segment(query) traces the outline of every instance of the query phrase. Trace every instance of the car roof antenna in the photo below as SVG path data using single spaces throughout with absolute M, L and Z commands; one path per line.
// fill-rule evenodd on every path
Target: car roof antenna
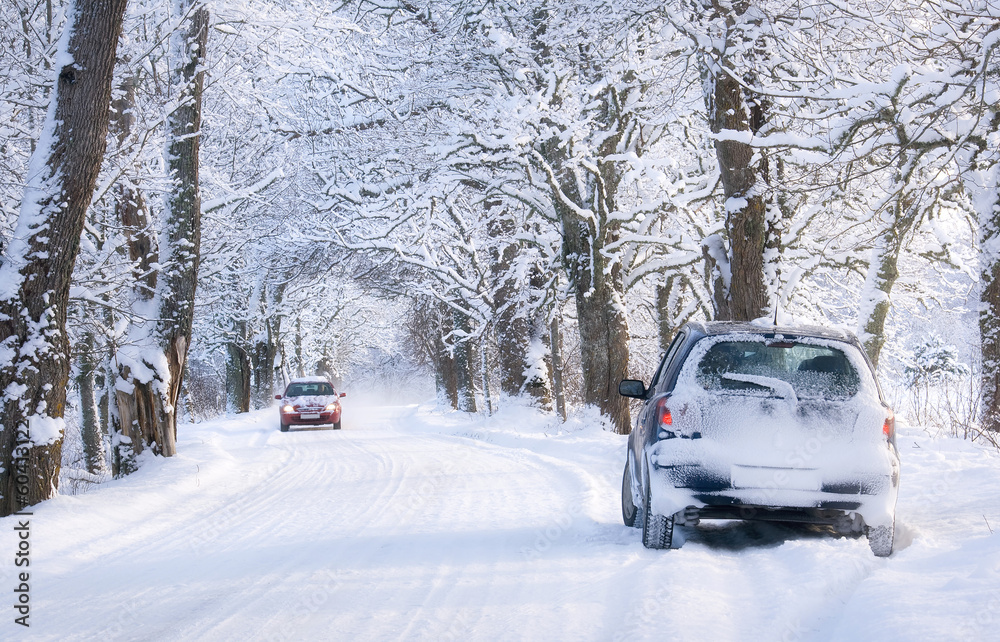
M 779 297 L 775 293 L 774 308 L 774 319 L 773 323 L 776 328 L 778 325 L 778 319 L 779 301 Z

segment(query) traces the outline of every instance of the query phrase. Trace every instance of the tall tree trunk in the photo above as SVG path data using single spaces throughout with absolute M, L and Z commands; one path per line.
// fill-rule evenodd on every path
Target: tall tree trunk
M 80 0 L 72 6 L 65 28 L 67 36 L 54 60 L 69 61 L 60 68 L 43 131 L 43 141 L 32 155 L 25 193 L 13 238 L 0 267 L 0 388 L 6 392 L 0 417 L 0 517 L 51 497 L 57 492 L 70 355 L 65 326 L 71 276 L 80 244 L 80 238 L 105 149 L 114 65 L 127 0 Z
M 254 405 L 258 408 L 268 407 L 272 403 L 274 391 L 275 369 L 278 356 L 281 316 L 277 313 L 280 310 L 286 284 L 278 284 L 271 290 L 262 287 L 262 297 L 261 313 L 265 328 L 265 332 L 262 338 L 256 342 L 252 357 Z
M 618 240 L 620 221 L 615 217 L 617 189 L 621 179 L 617 160 L 607 160 L 625 152 L 623 145 L 629 135 L 643 129 L 622 109 L 629 101 L 626 95 L 637 96 L 642 92 L 635 78 L 626 76 L 621 86 L 610 86 L 593 100 L 588 109 L 593 118 L 592 125 L 600 127 L 603 133 L 596 149 L 588 150 L 588 163 L 582 165 L 572 156 L 571 136 L 554 135 L 536 145 L 535 157 L 547 177 L 555 215 L 561 224 L 563 265 L 574 291 L 580 335 L 584 401 L 597 407 L 612 423 L 616 432 L 626 434 L 631 430 L 627 399 L 618 394 L 618 383 L 627 375 L 629 334 L 623 299 L 622 267 L 619 261 L 604 254 L 604 249 Z M 536 63 L 542 68 L 550 67 L 553 52 L 546 40 L 548 22 L 552 16 L 543 4 L 534 13 L 534 30 L 531 43 Z M 597 83 L 606 73 L 599 62 L 591 60 L 586 45 L 581 45 L 581 72 Z M 630 153 L 642 155 L 642 141 L 633 137 L 624 145 Z M 549 108 L 557 112 L 563 103 L 559 91 L 551 93 Z M 561 122 L 544 122 L 552 131 L 559 132 L 564 126 Z M 539 75 L 538 83 L 550 82 Z
M 526 295 L 528 291 L 535 291 L 541 288 L 544 275 L 537 269 L 532 269 L 527 284 L 510 272 L 520 251 L 520 244 L 513 240 L 516 230 L 513 222 L 505 212 L 495 215 L 488 212 L 500 204 L 487 204 L 490 238 L 511 240 L 492 256 L 492 274 L 494 281 L 493 304 L 495 316 L 493 325 L 497 346 L 501 392 L 514 397 L 526 392 L 542 408 L 550 407 L 550 399 L 547 369 L 538 367 L 541 362 L 537 354 L 539 346 L 544 345 L 545 324 L 543 320 L 532 320 L 532 302 Z M 526 291 L 526 285 L 531 287 Z
M 982 400 L 981 427 L 985 430 L 1000 434 L 1000 253 L 997 249 L 1000 245 L 1000 206 L 997 198 L 990 214 L 980 213 L 979 235 L 981 283 L 979 322 L 982 360 L 980 381 Z M 994 175 L 1000 174 L 997 169 L 993 169 Z
M 247 351 L 247 321 L 240 320 L 235 322 L 233 338 L 226 344 L 227 351 L 226 372 L 227 412 L 244 413 L 249 412 L 250 406 L 251 384 L 251 369 L 250 356 Z
M 151 412 L 152 383 L 146 374 L 150 366 L 143 362 L 142 348 L 153 321 L 143 317 L 149 315 L 150 302 L 154 299 L 157 282 L 158 253 L 152 219 L 144 195 L 127 180 L 118 184 L 115 189 L 115 212 L 126 238 L 128 254 L 132 267 L 132 309 L 134 318 L 126 344 L 114 355 L 119 383 L 113 387 L 116 410 L 113 433 L 113 473 L 116 477 L 134 472 L 137 466 L 135 459 L 145 442 L 139 418 L 148 416 Z M 113 102 L 110 125 L 120 147 L 124 146 L 130 135 L 134 121 L 135 97 L 135 78 L 127 78 L 120 85 L 118 98 Z
M 552 318 L 549 330 L 552 375 L 553 393 L 557 412 L 564 422 L 567 420 L 566 402 L 563 381 L 562 338 L 559 323 L 559 314 L 557 309 Z
M 94 332 L 88 329 L 83 334 L 80 341 L 75 381 L 80 400 L 80 429 L 84 453 L 84 462 L 89 473 L 98 474 L 105 472 L 104 438 L 104 428 L 101 423 L 96 390 L 96 375 L 100 367 L 100 362 L 97 358 L 98 347 Z
M 886 340 L 885 331 L 885 323 L 890 306 L 890 294 L 899 275 L 897 264 L 903 241 L 900 231 L 893 225 L 889 225 L 884 230 L 873 249 L 859 311 L 859 337 L 873 365 L 878 366 L 880 354 Z
M 436 388 L 439 403 L 447 402 L 454 410 L 459 408 L 457 367 L 454 355 L 444 341 L 444 337 L 451 333 L 453 326 L 451 314 L 439 304 L 433 307 L 436 319 L 434 338 L 434 359 L 436 379 Z
M 164 356 L 165 367 L 147 363 L 154 373 L 145 380 L 132 379 L 132 386 L 125 404 L 119 394 L 119 411 L 123 429 L 137 428 L 131 435 L 131 447 L 135 455 L 150 446 L 157 455 L 170 456 L 176 455 L 176 427 L 182 382 L 191 335 L 195 289 L 200 256 L 201 212 L 199 177 L 199 156 L 202 94 L 204 79 L 203 63 L 207 42 L 208 12 L 202 7 L 180 6 L 180 10 L 189 16 L 188 30 L 172 34 L 171 47 L 174 64 L 172 82 L 176 92 L 176 106 L 167 118 L 168 142 L 166 163 L 173 185 L 165 200 L 163 244 L 159 249 L 161 270 L 157 277 L 157 318 L 153 335 Z
M 476 369 L 475 348 L 470 336 L 470 330 L 468 318 L 463 314 L 457 311 L 453 313 L 455 337 L 452 349 L 454 356 L 457 384 L 458 410 L 473 413 L 477 412 L 477 408 L 475 392 L 475 373 Z
M 510 241 L 493 254 L 491 269 L 494 282 L 493 303 L 495 318 L 494 324 L 498 355 L 500 390 L 511 397 L 521 394 L 524 389 L 525 353 L 528 340 L 528 325 L 520 299 L 523 289 L 516 278 L 510 274 L 510 269 L 517 256 L 519 248 L 516 242 Z M 499 207 L 499 203 L 486 203 L 489 237 L 501 240 L 512 239 L 514 235 L 514 225 L 507 212 L 495 213 L 491 211 Z
M 560 207 L 563 229 L 563 248 L 564 264 L 573 284 L 581 343 L 581 361 L 583 372 L 585 402 L 597 406 L 612 422 L 617 433 L 627 434 L 630 428 L 628 400 L 618 394 L 618 383 L 626 376 L 629 356 L 628 349 L 629 335 L 622 297 L 621 265 L 617 263 L 607 270 L 606 259 L 601 251 L 602 246 L 615 240 L 614 235 L 605 230 L 606 237 L 602 238 L 570 208 Z
M 769 308 L 767 267 L 772 273 L 771 278 L 776 279 L 776 265 L 766 266 L 765 248 L 780 249 L 780 236 L 776 239 L 769 236 L 780 231 L 776 220 L 769 221 L 768 157 L 764 150 L 756 149 L 746 142 L 747 134 L 756 134 L 766 125 L 768 114 L 766 99 L 745 89 L 745 85 L 753 86 L 758 71 L 755 67 L 768 68 L 766 48 L 758 40 L 766 37 L 758 21 L 759 12 L 752 2 L 723 3 L 718 0 L 703 0 L 696 21 L 708 16 L 716 23 L 710 38 L 720 44 L 701 60 L 710 129 L 715 136 L 715 148 L 722 181 L 728 243 L 727 267 L 721 265 L 722 257 L 717 254 L 710 257 L 711 262 L 724 269 L 728 277 L 715 284 L 716 314 L 719 320 L 749 321 L 766 315 Z M 777 255 L 769 259 L 777 263 Z
M 765 183 L 766 165 L 764 161 L 754 162 L 755 150 L 745 142 L 722 137 L 715 144 L 725 197 L 726 225 L 729 241 L 730 279 L 727 298 L 729 319 L 746 321 L 758 318 L 767 312 L 768 306 L 764 267 L 764 249 L 768 240 L 767 205 L 765 199 Z M 714 134 L 750 131 L 747 106 L 742 85 L 721 69 L 715 78 L 710 111 L 711 129 Z

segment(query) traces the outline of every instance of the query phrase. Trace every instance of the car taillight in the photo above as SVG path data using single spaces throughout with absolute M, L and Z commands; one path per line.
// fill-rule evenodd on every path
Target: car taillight
M 678 436 L 671 428 L 673 427 L 673 419 L 671 411 L 667 404 L 668 399 L 664 397 L 657 402 L 655 409 L 655 415 L 657 434 L 658 439 L 672 439 Z
M 667 398 L 662 398 L 657 404 L 657 421 L 659 427 L 668 426 L 672 426 L 673 422 L 671 412 L 667 404 Z
M 887 415 L 883 424 L 883 434 L 887 440 L 891 441 L 894 439 L 895 427 L 895 419 L 894 414 L 891 408 L 887 408 Z

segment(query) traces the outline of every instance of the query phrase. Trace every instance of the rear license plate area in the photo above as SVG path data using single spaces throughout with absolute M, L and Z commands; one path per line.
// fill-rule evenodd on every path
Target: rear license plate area
M 731 480 L 733 488 L 777 489 L 811 491 L 820 491 L 822 483 L 821 474 L 815 470 L 772 467 L 758 467 L 734 465 L 731 469 Z

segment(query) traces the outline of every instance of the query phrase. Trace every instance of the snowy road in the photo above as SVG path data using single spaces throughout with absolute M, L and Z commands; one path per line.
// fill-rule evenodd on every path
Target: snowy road
M 1000 534 L 991 535 L 987 523 L 1000 528 L 1000 457 L 956 440 L 932 440 L 918 431 L 900 434 L 904 463 L 896 552 L 890 559 L 874 559 L 865 540 L 781 526 L 722 523 L 686 531 L 683 549 L 662 552 L 643 549 L 638 531 L 621 526 L 618 498 L 624 439 L 577 422 L 562 430 L 548 418 L 516 407 L 489 419 L 415 408 L 347 408 L 343 431 L 276 431 L 274 411 L 182 428 L 179 457 L 148 462 L 138 474 L 76 497 L 62 497 L 36 508 L 31 518 L 30 630 L 13 623 L 18 613 L 10 606 L 0 626 L 3 639 L 88 640 L 646 640 L 913 640 L 1000 639 Z M 15 586 L 16 518 L 0 519 L 0 554 L 5 559 L 0 585 L 10 597 Z

